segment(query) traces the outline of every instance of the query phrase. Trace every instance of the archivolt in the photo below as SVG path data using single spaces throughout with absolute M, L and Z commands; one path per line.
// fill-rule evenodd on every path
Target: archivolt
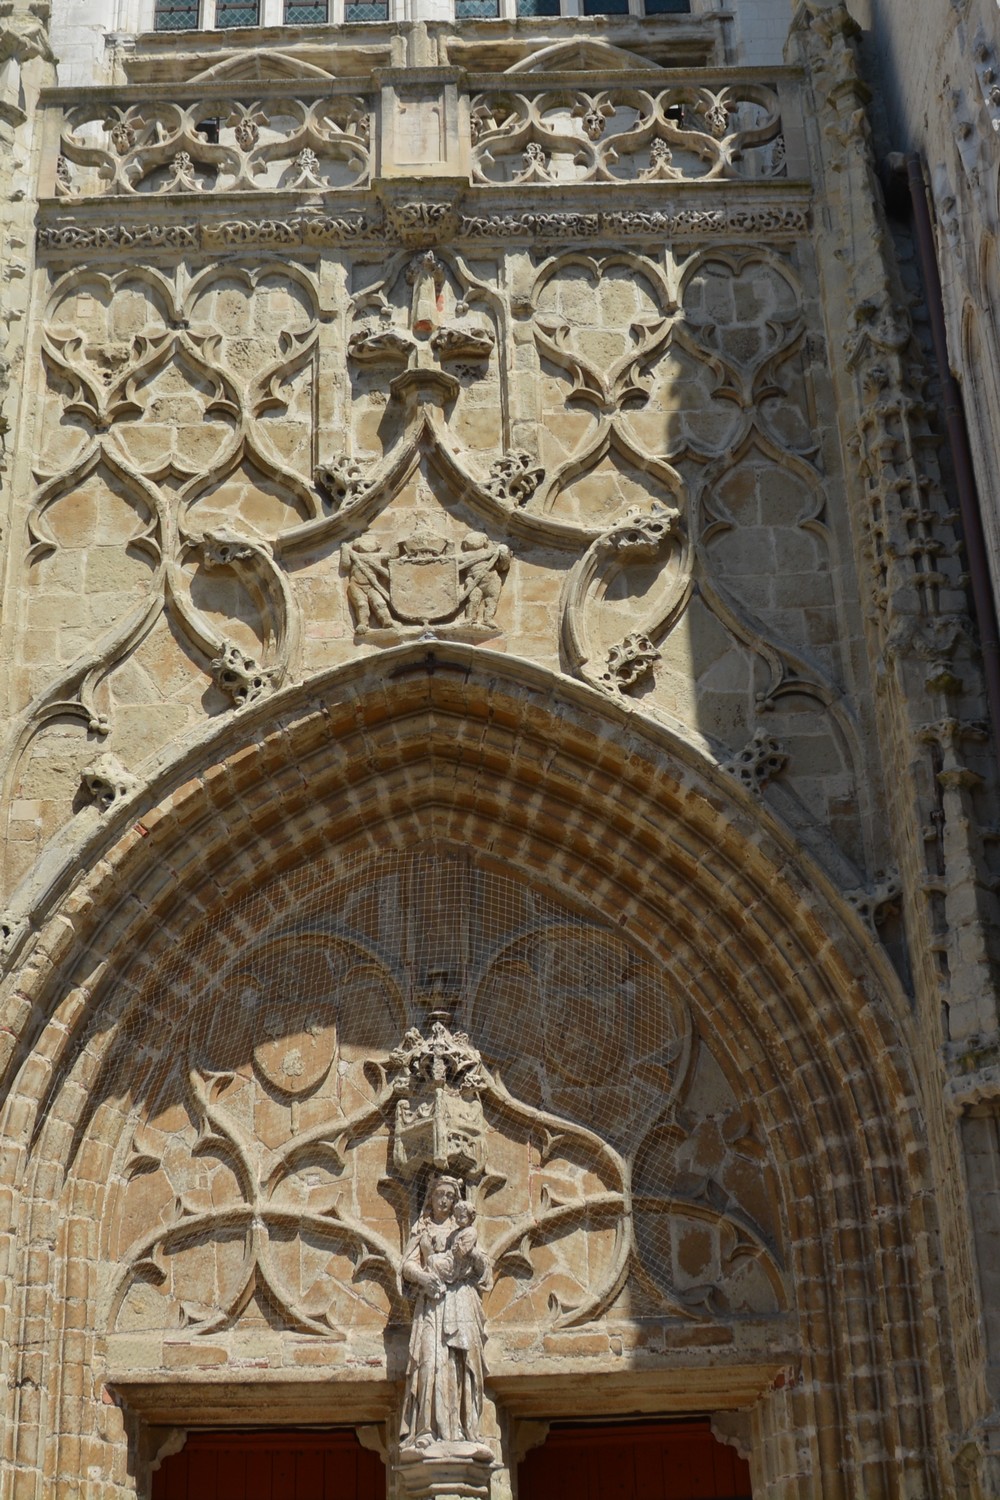
M 543 882 L 621 926 L 677 978 L 752 1091 L 783 1179 L 802 1348 L 801 1380 L 775 1396 L 787 1423 L 809 1436 L 810 1457 L 792 1494 L 812 1494 L 821 1464 L 825 1496 L 840 1496 L 838 1465 L 846 1445 L 858 1456 L 866 1498 L 935 1489 L 926 1390 L 929 1240 L 908 1186 L 920 1180 L 923 1151 L 899 1033 L 906 1027 L 906 1006 L 890 968 L 860 924 L 764 808 L 682 742 L 587 688 L 471 647 L 417 643 L 284 692 L 239 716 L 123 810 L 59 878 L 19 975 L 6 984 L 6 1026 L 13 1043 L 4 1124 L 3 1225 L 15 1246 L 4 1300 L 21 1318 L 19 1363 L 8 1371 L 22 1444 L 7 1459 L 37 1473 L 42 1458 L 35 1424 L 55 1375 L 30 1333 L 39 1315 L 37 1288 L 67 1281 L 56 1264 L 61 1194 L 90 1088 L 122 1024 L 133 1025 L 159 965 L 195 923 L 210 923 L 234 898 L 314 858 L 441 839 L 466 844 L 508 872 Z

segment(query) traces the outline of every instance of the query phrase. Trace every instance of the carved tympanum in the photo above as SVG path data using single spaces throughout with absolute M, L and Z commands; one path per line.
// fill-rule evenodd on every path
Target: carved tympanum
M 135 1339 L 215 1340 L 244 1353 L 259 1338 L 324 1341 L 329 1359 L 384 1360 L 386 1324 L 410 1329 L 410 1398 L 404 1440 L 428 1437 L 427 1393 L 453 1379 L 456 1405 L 430 1424 L 430 1442 L 474 1442 L 486 1327 L 504 1355 L 554 1331 L 621 1318 L 626 1294 L 649 1308 L 649 1316 L 687 1322 L 742 1315 L 768 1316 L 785 1302 L 773 1184 L 765 1139 L 706 1048 L 692 1034 L 690 1010 L 670 995 L 660 971 L 615 934 L 577 922 L 495 932 L 479 979 L 455 990 L 452 1001 L 469 1019 L 469 1035 L 434 1013 L 418 1027 L 422 991 L 394 953 L 433 924 L 445 887 L 425 860 L 401 881 L 386 875 L 370 888 L 380 913 L 360 940 L 317 929 L 267 936 L 235 959 L 172 1035 L 141 1117 L 120 1144 L 114 1200 L 102 1231 L 108 1263 L 118 1268 L 108 1291 L 109 1332 L 134 1356 Z M 324 895 L 340 913 L 358 899 L 356 873 Z M 433 1178 L 451 1179 L 447 1206 L 427 1196 Z

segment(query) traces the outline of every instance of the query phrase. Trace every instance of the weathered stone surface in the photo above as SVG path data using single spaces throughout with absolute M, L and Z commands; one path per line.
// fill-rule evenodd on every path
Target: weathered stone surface
M 518 1453 L 554 1418 L 705 1410 L 751 1460 L 755 1495 L 775 1497 L 995 1494 L 998 1343 L 995 776 L 947 467 L 941 464 L 914 284 L 883 211 L 855 23 L 844 8 L 810 2 L 791 19 L 768 0 L 729 13 L 457 24 L 434 18 L 300 34 L 265 0 L 261 33 L 150 34 L 151 5 L 56 2 L 51 46 L 45 0 L 0 0 L 2 684 L 5 723 L 0 788 L 0 1253 L 4 1411 L 0 1491 L 134 1500 L 187 1425 L 361 1423 L 385 1460 L 393 1496 L 507 1496 Z M 898 115 L 929 140 L 949 311 L 983 473 L 995 446 L 989 172 L 997 146 L 993 21 L 973 7 L 919 63 L 955 74 L 947 101 Z M 900 48 L 892 4 L 878 16 L 877 43 Z

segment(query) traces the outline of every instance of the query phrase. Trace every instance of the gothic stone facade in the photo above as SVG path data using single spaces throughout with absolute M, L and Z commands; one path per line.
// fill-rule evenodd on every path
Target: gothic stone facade
M 356 1426 L 385 1454 L 391 1493 L 413 1493 L 401 1457 L 415 1265 L 436 1271 L 488 1347 L 480 1459 L 496 1500 L 516 1486 L 516 1457 L 561 1416 L 712 1412 L 716 1431 L 749 1455 L 756 1500 L 933 1500 L 998 1494 L 996 783 L 947 471 L 943 471 L 928 370 L 877 181 L 857 26 L 843 7 L 808 0 L 791 19 L 785 56 L 752 67 L 725 14 L 109 36 L 99 59 L 56 74 L 44 2 L 0 4 L 0 184 L 3 188 L 1 1491 L 4 1500 L 127 1500 L 191 1426 L 334 1422 Z M 410 1236 L 431 1166 L 476 1200 L 458 1271 L 440 1234 L 458 1189 Z M 57 6 L 51 37 L 72 38 L 76 5 Z

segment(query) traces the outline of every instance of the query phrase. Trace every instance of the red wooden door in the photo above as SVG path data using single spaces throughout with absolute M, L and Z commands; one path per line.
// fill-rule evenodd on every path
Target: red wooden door
M 587 1427 L 553 1427 L 544 1444 L 528 1453 L 518 1471 L 518 1500 L 751 1500 L 749 1467 L 733 1450 L 714 1439 L 708 1421 L 691 1421 L 602 1425 Z
M 191 1433 L 181 1452 L 166 1459 L 153 1476 L 152 1500 L 386 1500 L 385 1468 L 377 1455 L 362 1448 L 353 1432 L 275 1431 Z

